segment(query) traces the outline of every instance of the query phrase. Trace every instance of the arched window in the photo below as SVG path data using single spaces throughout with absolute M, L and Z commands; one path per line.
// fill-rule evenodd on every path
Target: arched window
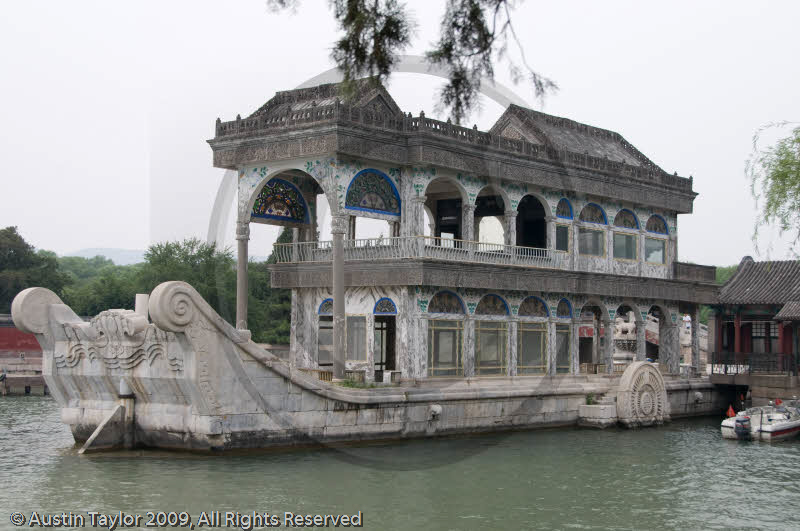
M 616 227 L 620 227 L 632 229 L 639 229 L 639 223 L 637 218 L 629 209 L 624 209 L 619 211 L 616 215 L 614 219 L 614 224 Z
M 374 307 L 373 313 L 376 315 L 397 315 L 397 309 L 395 303 L 391 299 L 383 297 L 377 301 Z
M 475 315 L 509 315 L 508 307 L 505 301 L 499 296 L 492 294 L 488 294 L 481 299 L 475 309 Z
M 428 313 L 441 313 L 464 314 L 465 312 L 463 303 L 457 295 L 449 291 L 438 291 L 430 301 L 428 305 Z
M 570 203 L 566 198 L 561 198 L 557 205 L 556 212 L 556 216 L 560 218 L 569 219 L 573 219 L 573 212 L 572 207 Z
M 309 223 L 308 209 L 305 200 L 297 187 L 284 179 L 272 178 L 263 187 L 256 198 L 251 213 L 251 218 L 270 219 L 293 223 Z
M 607 224 L 607 218 L 603 209 L 598 205 L 594 203 L 588 203 L 581 211 L 579 218 L 582 221 L 601 224 Z
M 346 209 L 360 210 L 395 216 L 400 216 L 401 198 L 392 180 L 381 171 L 374 169 L 365 169 L 356 174 L 348 186 L 345 199 L 345 205 Z
M 520 306 L 518 312 L 518 316 L 529 317 L 549 317 L 549 312 L 545 303 L 541 299 L 532 296 L 525 299 Z
M 570 302 L 566 298 L 562 298 L 558 303 L 556 315 L 560 318 L 572 318 L 572 308 Z
M 329 298 L 322 301 L 318 309 L 318 315 L 332 315 L 333 311 L 333 298 Z
M 668 234 L 668 228 L 664 218 L 659 215 L 655 214 L 651 215 L 646 224 L 646 231 L 661 234 Z

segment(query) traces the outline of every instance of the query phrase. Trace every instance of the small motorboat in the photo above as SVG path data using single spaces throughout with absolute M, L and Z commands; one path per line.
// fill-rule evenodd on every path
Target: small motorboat
M 768 406 L 752 407 L 738 413 L 722 421 L 721 429 L 723 438 L 743 440 L 759 440 L 767 442 L 774 442 L 791 439 L 800 435 L 800 405 L 796 399 L 786 404 L 779 402 L 777 406 L 770 402 Z

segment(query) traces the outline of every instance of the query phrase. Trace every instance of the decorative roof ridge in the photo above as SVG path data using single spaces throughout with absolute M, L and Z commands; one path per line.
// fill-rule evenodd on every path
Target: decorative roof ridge
M 345 100 L 340 90 L 344 83 L 329 83 L 315 86 L 279 91 L 247 118 L 256 117 L 267 113 L 271 108 L 283 104 L 289 104 L 334 98 Z M 403 114 L 396 102 L 383 85 L 366 78 L 357 80 L 355 92 L 350 99 L 350 104 L 362 105 L 379 95 L 384 97 L 385 101 L 395 114 Z
M 517 105 L 512 103 L 497 122 L 489 130 L 493 133 L 506 115 L 513 115 L 523 120 L 526 125 L 545 138 L 548 136 L 535 124 L 534 117 L 541 119 L 546 123 L 553 126 L 573 130 L 593 136 L 609 139 L 624 147 L 641 163 L 647 167 L 666 174 L 668 173 L 656 164 L 629 142 L 618 132 L 587 124 L 568 118 L 549 114 Z M 548 143 L 554 147 L 558 144 Z M 507 123 L 507 119 L 503 124 Z

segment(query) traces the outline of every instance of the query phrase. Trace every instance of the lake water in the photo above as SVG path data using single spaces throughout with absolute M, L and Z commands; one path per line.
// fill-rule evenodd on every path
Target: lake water
M 15 529 L 8 519 L 12 511 L 50 513 L 188 511 L 196 521 L 202 511 L 224 511 L 314 514 L 352 514 L 361 511 L 365 529 L 652 529 L 797 528 L 800 515 L 800 441 L 770 445 L 722 440 L 717 418 L 680 420 L 659 428 L 602 431 L 574 429 L 528 431 L 501 435 L 426 440 L 344 448 L 213 456 L 155 451 L 122 452 L 79 456 L 66 426 L 60 423 L 57 405 L 50 397 L 0 397 L 0 529 Z

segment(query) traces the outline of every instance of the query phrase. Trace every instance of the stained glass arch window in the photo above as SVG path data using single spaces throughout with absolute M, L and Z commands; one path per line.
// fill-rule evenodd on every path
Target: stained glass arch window
M 572 308 L 570 302 L 566 298 L 562 298 L 558 304 L 556 313 L 557 317 L 562 318 L 572 318 Z
M 601 224 L 607 224 L 607 217 L 603 209 L 598 205 L 594 203 L 588 203 L 581 211 L 579 218 L 582 221 Z
M 520 306 L 518 312 L 518 316 L 537 317 L 549 317 L 549 312 L 545 303 L 537 297 L 532 296 L 525 299 Z
M 494 294 L 487 294 L 481 298 L 475 309 L 475 315 L 508 315 L 509 312 L 507 303 L 500 297 Z
M 401 201 L 400 196 L 392 180 L 384 173 L 375 169 L 365 169 L 356 174 L 349 184 L 346 194 L 345 203 L 346 208 L 396 216 L 400 216 Z
M 614 219 L 614 225 L 618 227 L 628 228 L 633 229 L 639 229 L 639 223 L 637 217 L 630 210 L 626 209 L 621 209 L 616 215 Z
M 428 313 L 441 313 L 464 314 L 465 312 L 462 300 L 454 293 L 450 291 L 440 291 L 435 294 L 428 304 Z
M 293 184 L 281 178 L 271 178 L 262 188 L 255 200 L 251 213 L 251 218 L 271 219 L 294 223 L 309 223 L 308 208 L 300 190 Z
M 655 214 L 651 215 L 646 224 L 646 231 L 661 234 L 668 234 L 668 230 L 667 225 L 663 217 L 659 215 Z
M 570 203 L 566 198 L 562 198 L 558 203 L 556 209 L 556 216 L 560 218 L 569 219 L 573 219 L 573 212 L 572 207 Z
M 323 300 L 318 309 L 318 315 L 332 315 L 333 311 L 333 299 L 330 298 Z
M 374 307 L 373 313 L 377 315 L 397 315 L 397 309 L 395 303 L 389 298 L 384 297 L 377 301 Z

